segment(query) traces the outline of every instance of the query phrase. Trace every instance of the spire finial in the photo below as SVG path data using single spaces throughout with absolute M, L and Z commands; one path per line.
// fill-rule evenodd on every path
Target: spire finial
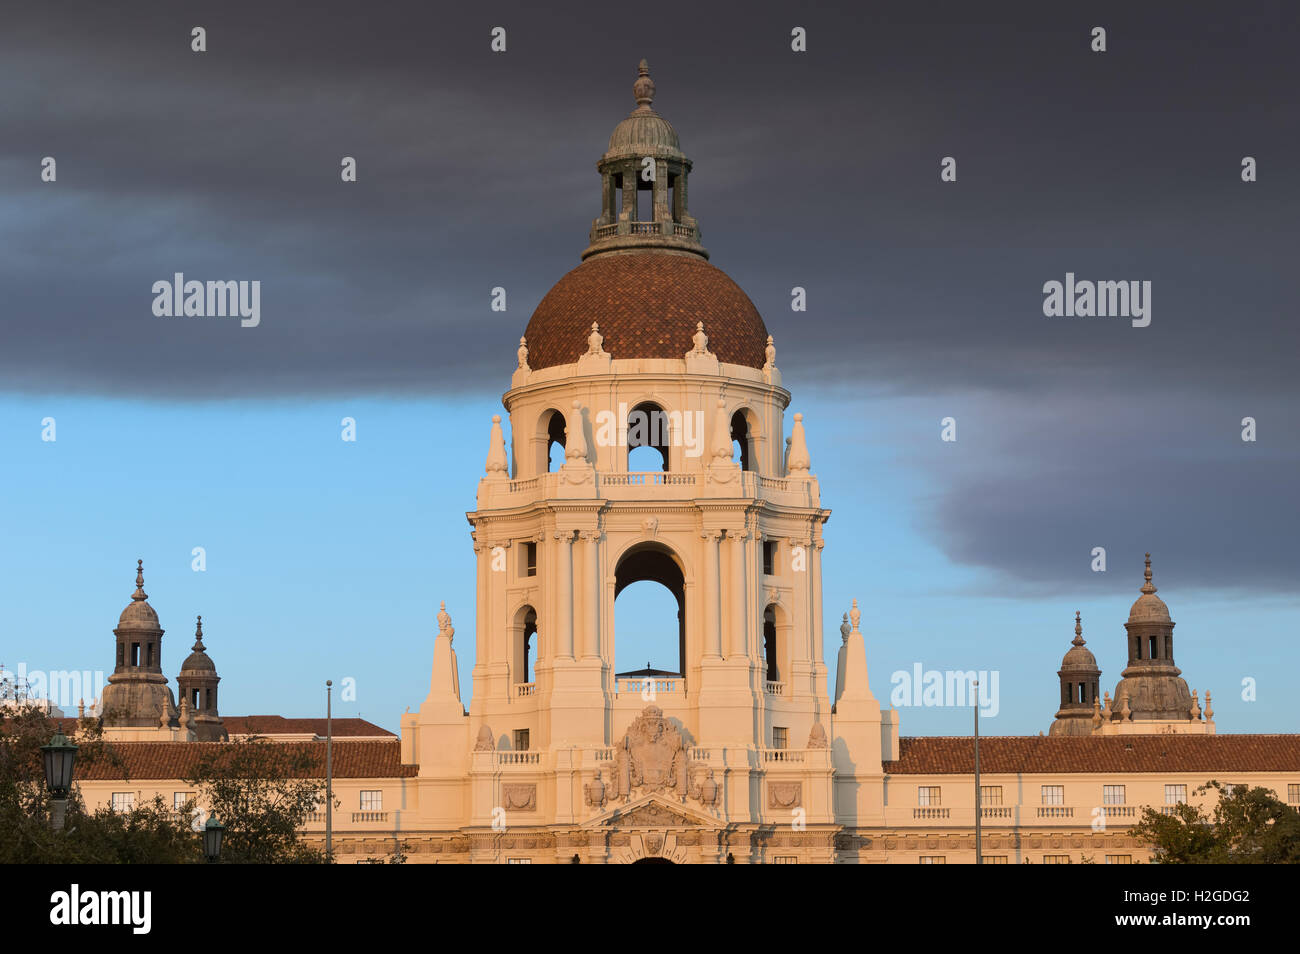
M 201 652 L 205 651 L 205 647 L 202 641 L 202 630 L 201 615 L 196 616 L 196 641 L 191 650 Z
M 655 91 L 655 85 L 649 74 L 649 68 L 646 59 L 641 59 L 638 68 L 639 75 L 634 84 L 634 97 L 638 105 L 638 109 L 645 111 L 651 111 L 651 104 L 653 100 Z
M 136 590 L 132 597 L 133 601 L 141 601 L 148 598 L 143 589 L 143 561 L 138 559 L 136 583 Z
M 1151 557 L 1149 551 L 1146 555 L 1144 575 L 1144 583 L 1140 591 L 1147 594 L 1155 593 L 1157 589 L 1152 582 Z
M 1079 611 L 1076 611 L 1075 637 L 1072 641 L 1072 644 L 1076 646 L 1081 646 L 1085 644 L 1085 642 L 1082 638 L 1081 615 Z

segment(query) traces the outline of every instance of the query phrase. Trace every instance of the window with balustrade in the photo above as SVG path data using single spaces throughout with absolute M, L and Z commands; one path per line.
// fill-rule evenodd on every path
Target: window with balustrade
M 1041 788 L 1041 804 L 1045 806 L 1059 806 L 1064 804 L 1064 785 L 1043 785 Z
M 1003 800 L 1002 786 L 982 786 L 980 788 L 980 799 L 982 807 L 997 807 L 1003 804 Z
M 930 855 L 926 856 L 924 855 L 919 857 L 919 864 L 946 864 L 946 856 L 938 855 Z
M 980 857 L 983 864 L 1002 864 L 1004 865 L 1008 863 L 1008 858 L 1006 855 L 992 856 L 985 855 Z
M 1071 856 L 1067 854 L 1051 854 L 1043 856 L 1043 864 L 1071 864 Z
M 1105 856 L 1105 864 L 1133 864 L 1132 856 L 1128 854 L 1109 854 Z
M 134 808 L 135 802 L 135 792 L 114 792 L 111 796 L 111 807 L 114 812 L 129 812 Z
M 194 798 L 194 793 L 189 791 L 184 791 L 180 792 L 174 792 L 173 799 L 173 811 L 179 812 L 183 809 L 186 803 Z
M 1187 784 L 1167 784 L 1164 786 L 1165 802 L 1166 805 L 1174 805 L 1185 803 L 1187 799 Z
M 513 747 L 515 751 L 528 751 L 530 747 L 529 729 L 515 729 L 513 732 Z
M 938 807 L 941 803 L 941 787 L 937 786 L 920 786 L 917 791 L 918 793 L 918 805 L 924 807 Z
M 382 790 L 364 790 L 360 792 L 360 810 L 364 812 L 379 812 L 383 810 Z
M 1124 805 L 1126 802 L 1126 785 L 1103 785 L 1103 805 Z
M 777 749 L 786 749 L 788 745 L 788 728 L 784 727 L 773 727 L 772 732 L 772 748 Z
M 1288 783 L 1287 790 L 1287 802 L 1290 804 L 1300 804 L 1300 783 Z
M 797 864 L 798 860 L 797 856 L 784 855 L 780 856 L 775 856 L 772 863 L 779 864 Z

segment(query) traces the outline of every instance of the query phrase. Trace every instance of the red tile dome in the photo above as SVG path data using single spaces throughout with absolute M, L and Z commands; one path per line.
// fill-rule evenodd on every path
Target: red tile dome
M 598 322 L 604 348 L 615 360 L 637 358 L 681 358 L 692 349 L 697 322 L 703 322 L 709 349 L 722 362 L 763 369 L 768 333 L 761 316 L 746 294 L 722 271 L 696 255 L 653 251 L 594 255 L 564 276 L 545 296 L 533 314 L 526 329 L 529 367 L 536 370 L 576 362 L 586 351 L 592 322 Z

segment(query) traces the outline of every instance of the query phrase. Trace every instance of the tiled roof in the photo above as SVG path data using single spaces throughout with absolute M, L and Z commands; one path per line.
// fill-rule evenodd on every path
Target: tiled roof
M 122 767 L 110 764 L 107 759 L 101 759 L 89 765 L 76 767 L 75 776 L 78 780 L 115 780 L 182 779 L 188 775 L 201 757 L 217 749 L 239 743 L 165 742 L 110 742 L 110 746 L 123 762 Z M 416 776 L 418 766 L 402 764 L 400 760 L 400 740 L 395 739 L 382 741 L 336 741 L 332 747 L 332 769 L 334 778 L 395 778 Z M 306 750 L 315 755 L 319 766 L 315 777 L 324 777 L 325 742 L 287 742 L 275 744 L 297 751 Z
M 1221 735 L 1173 735 L 982 737 L 980 741 L 980 772 L 990 774 L 1051 773 L 1261 772 L 1276 771 L 1300 771 L 1300 735 L 1263 735 L 1229 734 Z M 973 774 L 973 740 L 967 737 L 912 737 L 900 739 L 900 759 L 883 763 L 886 774 Z
M 761 369 L 765 363 L 767 331 L 759 313 L 745 293 L 721 270 L 694 255 L 652 252 L 595 255 L 560 279 L 539 304 L 526 328 L 529 367 L 539 369 L 573 363 L 587 351 L 592 322 L 598 322 L 604 348 L 615 360 L 631 358 L 682 358 L 692 347 L 697 322 L 703 321 L 709 349 L 721 361 Z
M 293 734 L 314 734 L 323 738 L 326 733 L 326 720 L 322 718 L 287 718 L 277 715 L 251 715 L 247 716 L 221 716 L 223 723 L 228 733 L 232 735 L 254 734 L 267 736 Z M 393 733 L 379 726 L 359 718 L 333 718 L 332 723 L 332 735 L 336 738 L 352 736 L 376 736 L 395 737 Z

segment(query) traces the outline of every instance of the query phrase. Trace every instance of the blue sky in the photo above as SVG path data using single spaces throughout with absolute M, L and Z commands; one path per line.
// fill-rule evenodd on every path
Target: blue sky
M 111 669 L 115 620 L 132 593 L 135 559 L 146 560 L 146 589 L 165 629 L 164 668 L 171 678 L 191 646 L 195 613 L 203 613 L 206 642 L 223 678 L 221 709 L 227 714 L 320 715 L 324 679 L 356 678 L 357 700 L 337 707 L 395 730 L 406 706 L 417 708 L 427 689 L 438 600 L 446 600 L 457 629 L 461 684 L 468 696 L 474 653 L 474 562 L 464 513 L 472 507 L 498 397 L 459 400 L 164 403 L 77 398 L 3 399 L 0 426 L 9 452 L 0 482 L 7 505 L 0 516 L 0 588 L 7 608 L 1 660 L 9 670 Z M 1076 592 L 1053 592 L 950 561 L 930 537 L 936 491 L 923 474 L 926 452 L 959 455 L 964 447 L 937 441 L 941 403 L 820 392 L 803 401 L 799 384 L 788 381 L 806 421 L 814 463 L 831 516 L 825 553 L 826 651 L 832 678 L 840 615 L 855 596 L 861 602 L 873 691 L 885 701 L 893 672 L 913 668 L 998 670 L 1001 712 L 983 723 L 987 733 L 1024 734 L 1046 729 L 1056 708 L 1058 662 L 1070 643 L 1074 609 L 1083 611 L 1086 636 L 1112 689 L 1124 662 L 1123 624 L 1141 581 L 1142 553 L 1111 550 L 1108 573 L 1090 572 L 1088 540 L 1075 543 L 1080 578 Z M 1281 683 L 1300 661 L 1293 639 L 1295 600 L 1179 586 L 1154 540 L 1156 581 L 1176 620 L 1176 657 L 1193 688 L 1213 690 L 1217 722 L 1224 731 L 1294 730 L 1293 701 Z M 903 709 L 903 734 L 950 734 L 968 731 L 969 710 Z M 669 660 L 674 639 L 657 644 L 649 627 L 623 637 L 633 659 Z M 671 621 L 653 591 L 638 604 L 636 588 L 619 599 L 619 614 Z M 1240 700 L 1243 677 L 1258 680 L 1257 702 Z M 357 442 L 339 439 L 344 416 L 357 419 Z M 40 420 L 57 419 L 57 442 L 42 442 Z M 191 570 L 193 547 L 206 547 L 207 571 Z

